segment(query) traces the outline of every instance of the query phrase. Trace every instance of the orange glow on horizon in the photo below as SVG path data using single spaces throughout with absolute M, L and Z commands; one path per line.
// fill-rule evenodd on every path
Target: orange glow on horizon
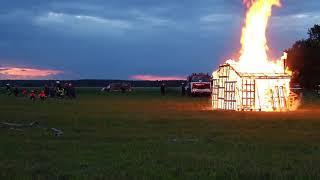
M 160 80 L 186 80 L 186 77 L 178 76 L 164 76 L 148 75 L 134 75 L 130 77 L 130 79 L 137 80 L 155 81 Z
M 30 79 L 45 78 L 62 73 L 63 72 L 58 70 L 44 69 L 29 68 L 11 67 L 0 67 L 0 78 L 5 79 Z

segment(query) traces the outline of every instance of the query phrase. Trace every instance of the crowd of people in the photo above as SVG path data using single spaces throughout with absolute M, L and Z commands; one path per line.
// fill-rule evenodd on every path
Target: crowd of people
M 10 84 L 6 84 L 5 86 L 7 95 L 13 95 L 16 97 L 23 97 L 28 98 L 34 101 L 38 99 L 42 100 L 43 101 L 47 99 L 48 98 L 58 98 L 62 99 L 65 98 L 72 99 L 76 98 L 76 91 L 74 85 L 71 83 L 66 83 L 62 84 L 60 81 L 56 81 L 56 82 L 51 84 L 49 87 L 46 83 L 42 89 L 38 90 L 23 88 L 19 88 L 19 86 L 17 85 L 11 86 Z

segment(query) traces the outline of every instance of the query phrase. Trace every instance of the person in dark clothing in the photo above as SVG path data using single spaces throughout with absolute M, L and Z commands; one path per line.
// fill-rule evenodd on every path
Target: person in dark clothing
M 122 83 L 120 88 L 122 93 L 125 93 L 126 89 L 125 85 L 123 84 Z
M 184 96 L 186 95 L 186 84 L 184 83 L 182 83 L 181 90 L 181 95 Z
M 74 85 L 71 83 L 69 83 L 69 89 L 70 93 L 69 91 L 70 98 L 76 98 L 76 94 Z
M 56 94 L 55 91 L 54 83 L 51 83 L 51 86 L 49 88 L 49 96 L 50 98 L 54 98 Z
M 57 81 L 56 84 L 55 88 L 56 94 L 57 97 L 60 98 L 64 98 L 65 92 L 65 91 L 60 82 L 61 81 Z
M 50 89 L 48 85 L 46 84 L 45 83 L 44 89 L 44 93 L 46 97 L 48 97 L 50 93 Z
M 11 85 L 9 83 L 5 85 L 6 89 L 7 95 L 11 95 Z
M 64 86 L 63 90 L 64 88 L 64 95 L 68 98 L 70 98 L 70 88 L 69 83 L 65 83 Z
M 17 85 L 15 85 L 13 92 L 16 98 L 17 97 L 19 96 L 19 90 Z
M 164 96 L 166 92 L 165 93 L 166 90 L 165 83 L 162 83 L 160 87 L 161 95 L 163 95 Z
M 64 98 L 65 94 L 64 92 L 65 92 L 63 88 L 61 87 L 57 87 L 56 92 L 56 96 L 59 98 Z

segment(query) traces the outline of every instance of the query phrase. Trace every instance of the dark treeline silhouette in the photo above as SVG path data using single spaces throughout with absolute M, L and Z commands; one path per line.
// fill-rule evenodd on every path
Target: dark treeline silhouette
M 111 83 L 120 83 L 118 82 L 128 83 L 132 85 L 130 86 L 137 87 L 160 87 L 163 82 L 169 87 L 180 87 L 181 85 L 184 81 L 179 80 L 161 81 L 144 81 L 124 80 L 63 80 L 60 82 L 64 83 L 65 82 L 69 82 L 73 84 L 74 86 L 79 87 L 104 87 Z M 46 84 L 50 85 L 51 84 L 56 82 L 56 80 L 0 80 L 0 87 L 4 87 L 6 84 L 17 85 L 20 87 L 42 87 Z
M 303 39 L 295 42 L 291 48 L 285 51 L 288 53 L 287 65 L 289 69 L 293 71 L 293 76 L 292 83 L 299 83 L 303 87 L 307 89 L 311 89 L 320 84 L 320 25 L 314 25 L 314 27 L 310 28 L 308 32 L 309 37 L 307 39 Z

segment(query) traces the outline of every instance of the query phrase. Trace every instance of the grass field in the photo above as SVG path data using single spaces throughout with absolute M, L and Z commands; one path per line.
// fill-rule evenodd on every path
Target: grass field
M 130 94 L 112 93 L 102 93 L 94 89 L 81 89 L 76 100 L 60 100 L 52 99 L 45 102 L 32 102 L 27 99 L 11 97 L 0 95 L 0 122 L 22 123 L 39 122 L 41 126 L 58 128 L 64 132 L 64 136 L 56 137 L 49 131 L 39 128 L 26 128 L 18 129 L 0 128 L 0 179 L 6 179 L 10 177 L 18 179 L 145 179 L 179 179 L 183 180 L 190 179 L 320 179 L 320 102 L 317 97 L 310 95 L 306 97 L 303 107 L 298 112 L 271 113 L 215 112 L 208 110 L 210 103 L 209 98 L 199 98 L 181 97 L 178 91 L 171 90 L 169 94 L 164 97 L 160 96 L 158 90 L 139 89 Z

